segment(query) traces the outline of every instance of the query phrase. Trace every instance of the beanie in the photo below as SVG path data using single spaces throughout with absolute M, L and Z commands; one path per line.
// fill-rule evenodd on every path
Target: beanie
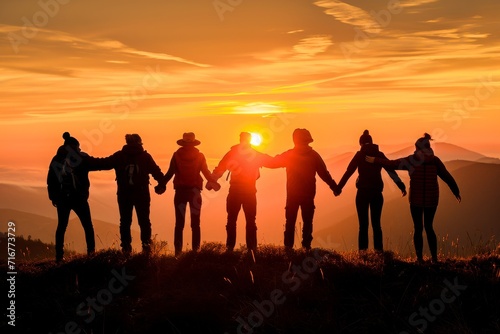
M 363 134 L 361 135 L 359 139 L 359 143 L 360 145 L 369 144 L 373 144 L 373 141 L 371 135 L 370 135 L 368 130 L 364 130 Z
M 71 137 L 69 132 L 64 132 L 62 137 L 65 141 L 64 140 L 64 145 L 68 145 L 76 147 L 79 147 L 79 142 L 76 138 L 72 137 Z

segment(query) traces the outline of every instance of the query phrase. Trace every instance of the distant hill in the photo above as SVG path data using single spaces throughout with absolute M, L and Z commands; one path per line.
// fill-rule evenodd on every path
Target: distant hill
M 57 226 L 57 220 L 39 215 L 11 209 L 0 209 L 0 221 L 13 221 L 16 225 L 16 236 L 22 236 L 26 239 L 30 238 L 39 239 L 43 242 L 49 244 L 55 242 L 55 233 Z M 120 248 L 119 228 L 118 225 L 113 224 L 94 219 L 93 221 L 97 250 L 105 248 Z M 83 229 L 78 218 L 72 213 L 73 218 L 70 219 L 65 236 L 65 243 L 68 250 L 73 250 L 82 253 L 86 252 L 86 243 Z M 135 227 L 132 230 L 133 246 L 140 251 L 140 238 L 139 233 Z M 0 232 L 6 232 L 6 223 L 1 227 Z
M 451 254 L 468 255 L 489 247 L 496 247 L 500 239 L 500 226 L 498 218 L 500 214 L 500 205 L 498 194 L 500 187 L 500 165 L 488 164 L 466 161 L 450 161 L 445 164 L 452 173 L 461 190 L 462 203 L 458 204 L 447 185 L 440 180 L 440 201 L 434 223 L 435 229 L 438 236 L 442 254 L 447 255 Z M 413 225 L 409 211 L 409 205 L 407 197 L 403 199 L 398 195 L 386 190 L 384 193 L 385 199 L 382 220 L 385 248 L 408 253 L 413 252 L 412 237 Z M 338 223 L 324 229 L 316 230 L 314 238 L 328 243 L 335 249 L 340 250 L 357 249 L 358 222 L 354 205 L 350 209 L 352 214 Z M 350 200 L 354 203 L 355 189 L 350 189 Z M 370 248 L 373 248 L 373 240 L 370 231 Z M 331 210 L 329 215 L 336 216 L 335 210 Z M 423 249 L 427 251 L 426 242 Z
M 443 161 L 460 160 L 475 161 L 479 161 L 485 159 L 490 159 L 495 162 L 495 159 L 489 158 L 484 155 L 464 148 L 456 145 L 447 143 L 438 142 L 431 144 L 435 154 Z M 386 152 L 387 157 L 390 159 L 394 159 L 408 156 L 414 153 L 416 147 L 412 146 L 390 153 Z

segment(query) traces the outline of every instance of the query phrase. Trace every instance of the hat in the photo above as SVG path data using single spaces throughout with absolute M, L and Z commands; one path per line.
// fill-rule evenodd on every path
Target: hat
M 296 144 L 307 144 L 313 142 L 313 139 L 309 131 L 306 129 L 304 129 L 298 128 L 294 130 L 293 135 L 293 142 Z
M 79 142 L 76 138 L 72 137 L 71 137 L 69 132 L 64 132 L 62 138 L 63 136 L 64 141 L 64 145 L 68 145 L 76 147 L 79 147 Z
M 425 133 L 423 137 L 419 138 L 415 143 L 416 150 L 419 150 L 430 149 L 430 140 L 432 140 L 431 136 L 427 133 Z
M 132 144 L 142 145 L 142 141 L 141 137 L 137 134 L 127 134 L 125 135 L 126 143 L 130 145 L 130 144 L 134 145 Z
M 195 139 L 195 135 L 193 132 L 183 133 L 183 138 L 177 141 L 177 144 L 181 146 L 196 146 L 200 144 L 201 143 L 199 140 Z
M 373 144 L 373 141 L 371 136 L 370 135 L 368 130 L 364 130 L 364 131 L 360 138 L 359 139 L 359 143 L 360 145 L 369 144 Z

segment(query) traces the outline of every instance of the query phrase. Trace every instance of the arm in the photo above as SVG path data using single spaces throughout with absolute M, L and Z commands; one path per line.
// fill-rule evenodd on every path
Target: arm
M 357 152 L 349 164 L 337 187 L 336 192 L 340 194 L 340 193 L 347 182 L 352 175 L 356 170 L 358 168 L 358 164 L 361 152 Z
M 456 198 L 459 203 L 461 202 L 460 190 L 455 180 L 452 176 L 448 171 L 445 166 L 442 162 L 438 157 L 435 157 L 435 161 L 437 169 L 437 173 L 440 178 L 446 183 Z
M 335 190 L 336 190 L 337 186 L 337 184 L 328 171 L 326 165 L 321 157 L 317 152 L 317 156 L 316 167 L 316 171 L 318 175 L 323 181 L 329 185 L 330 189 Z
M 164 177 L 161 183 L 162 185 L 166 185 L 174 175 L 176 173 L 177 169 L 176 163 L 175 160 L 175 153 L 174 153 L 171 158 L 169 168 Z
M 221 177 L 228 168 L 228 162 L 231 158 L 232 155 L 230 150 L 229 152 L 225 154 L 223 158 L 221 159 L 219 163 L 214 169 L 212 173 L 212 178 L 216 181 Z
M 163 183 L 164 175 L 161 171 L 161 169 L 156 163 L 151 155 L 149 155 L 149 172 L 158 183 L 159 184 Z
M 267 160 L 265 165 L 264 166 L 268 168 L 279 168 L 286 167 L 288 163 L 289 157 L 288 151 L 287 151 L 273 157 L 269 157 L 271 158 Z
M 52 160 L 48 170 L 47 179 L 47 184 L 48 196 L 54 206 L 56 206 L 57 201 L 59 197 L 60 183 L 58 175 L 62 167 L 62 165 L 55 160 Z
M 383 167 L 386 171 L 395 184 L 396 184 L 401 191 L 403 195 L 403 198 L 407 194 L 405 185 L 400 178 L 397 173 L 394 169 L 386 166 L 383 166 Z M 381 154 L 380 158 L 388 160 L 384 154 L 384 153 L 381 152 Z

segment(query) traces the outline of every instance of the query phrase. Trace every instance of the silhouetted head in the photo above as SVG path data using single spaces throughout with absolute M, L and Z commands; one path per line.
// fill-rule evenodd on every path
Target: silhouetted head
M 240 144 L 245 144 L 250 145 L 251 139 L 252 138 L 251 133 L 247 132 L 241 132 L 240 135 Z
M 364 131 L 360 138 L 359 139 L 359 143 L 361 146 L 365 144 L 373 144 L 373 141 L 371 135 L 370 135 L 368 130 L 364 130 Z
M 200 144 L 201 144 L 201 142 L 195 138 L 195 134 L 193 132 L 183 133 L 183 138 L 177 141 L 177 144 L 181 146 L 196 146 Z
M 292 137 L 293 137 L 293 141 L 295 145 L 306 145 L 314 141 L 310 133 L 307 129 L 298 128 L 294 130 Z
M 131 145 L 142 145 L 142 141 L 141 137 L 137 134 L 125 134 L 126 144 Z
M 431 149 L 430 142 L 432 140 L 431 136 L 427 133 L 425 133 L 424 136 L 418 139 L 415 144 L 416 150 L 419 151 L 417 150 Z
M 64 141 L 64 145 L 68 145 L 75 149 L 79 148 L 80 145 L 78 140 L 76 138 L 72 137 L 71 137 L 69 132 L 64 132 L 62 138 L 63 136 Z

